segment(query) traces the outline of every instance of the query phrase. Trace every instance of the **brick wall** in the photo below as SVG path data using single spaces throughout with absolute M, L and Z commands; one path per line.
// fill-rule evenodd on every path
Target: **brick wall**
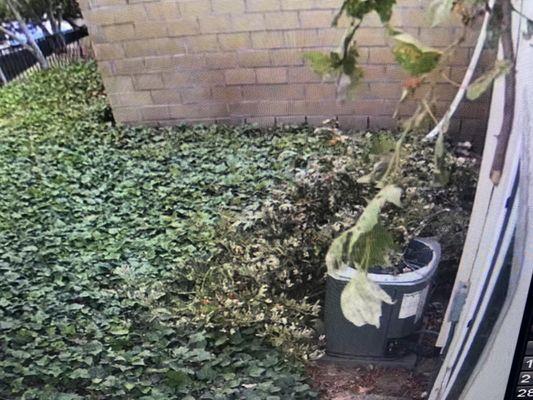
M 389 42 L 376 15 L 368 20 L 357 36 L 366 73 L 355 100 L 340 104 L 335 101 L 335 85 L 331 82 L 324 82 L 303 63 L 302 54 L 309 50 L 327 50 L 338 45 L 343 30 L 330 28 L 331 19 L 341 0 L 84 0 L 81 6 L 90 31 L 95 53 L 116 120 L 120 122 L 169 125 L 184 122 L 255 122 L 264 125 L 289 122 L 317 123 L 325 118 L 337 116 L 342 126 L 362 129 L 387 128 L 395 125 L 392 114 L 401 91 L 401 82 L 406 76 L 394 62 L 389 47 Z M 430 28 L 419 0 L 400 0 L 392 23 L 433 46 L 446 46 L 458 33 L 458 24 L 452 21 L 446 27 Z M 475 103 L 466 102 L 450 129 L 466 138 L 483 135 L 488 107 L 486 97 Z M 473 31 L 449 67 L 449 76 L 460 81 L 470 56 L 475 35 Z M 451 99 L 455 91 L 443 84 L 441 92 L 441 112 Z M 400 113 L 405 114 L 412 110 L 413 104 L 406 104 Z

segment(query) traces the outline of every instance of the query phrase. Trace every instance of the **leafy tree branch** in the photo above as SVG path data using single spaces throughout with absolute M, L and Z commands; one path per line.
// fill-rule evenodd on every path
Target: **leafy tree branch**
M 451 116 L 468 89 L 469 98 L 478 97 L 487 89 L 495 78 L 512 70 L 508 61 L 497 63 L 491 70 L 468 87 L 484 43 L 489 22 L 494 16 L 492 12 L 493 0 L 487 3 L 477 0 L 433 0 L 428 8 L 433 27 L 445 21 L 453 13 L 457 14 L 463 23 L 459 36 L 442 50 L 427 46 L 412 36 L 391 26 L 390 22 L 396 0 L 344 0 L 333 21 L 335 27 L 343 14 L 351 20 L 339 48 L 327 54 L 313 52 L 305 55 L 314 71 L 325 76 L 336 76 L 338 97 L 342 101 L 356 88 L 364 73 L 359 64 L 359 54 L 357 49 L 356 34 L 366 16 L 372 12 L 376 12 L 394 43 L 392 51 L 397 62 L 411 77 L 405 82 L 395 115 L 399 114 L 399 108 L 406 99 L 415 100 L 417 105 L 413 114 L 402 122 L 402 131 L 391 154 L 383 157 L 370 174 L 360 178 L 359 182 L 373 184 L 382 190 L 368 204 L 355 226 L 340 236 L 332 244 L 327 258 L 328 270 L 333 266 L 358 269 L 359 273 L 343 292 L 342 306 L 345 317 L 358 326 L 368 323 L 379 327 L 380 307 L 374 307 L 378 303 L 388 300 L 386 294 L 365 277 L 370 264 L 384 261 L 392 249 L 385 229 L 378 224 L 379 214 L 383 205 L 379 200 L 384 195 L 383 191 L 393 188 L 399 199 L 402 192 L 401 185 L 402 150 L 404 142 L 409 134 L 435 127 L 428 137 L 436 138 L 433 161 L 435 185 L 447 185 L 449 177 L 445 160 L 444 138 Z M 467 73 L 449 110 L 441 121 L 437 119 L 435 111 L 438 99 L 437 86 L 442 80 L 457 87 L 447 76 L 446 67 L 460 45 L 465 39 L 467 30 L 478 17 L 484 14 L 484 21 L 473 59 L 470 64 Z M 507 87 L 505 118 L 499 138 L 498 148 L 493 167 L 493 181 L 498 180 L 503 166 L 505 151 L 512 122 L 514 91 Z M 505 48 L 504 55 L 505 60 L 513 60 L 512 43 L 509 32 L 511 8 L 510 0 L 501 0 L 504 20 L 502 42 Z M 364 217 L 372 210 L 374 224 L 362 233 L 361 226 L 365 225 Z M 362 312 L 369 297 L 375 299 L 372 316 Z M 368 294 L 367 300 L 357 294 L 358 290 Z M 507 80 L 514 88 L 514 75 Z M 357 252 L 358 247 L 366 251 Z M 363 256 L 372 254 L 371 258 Z

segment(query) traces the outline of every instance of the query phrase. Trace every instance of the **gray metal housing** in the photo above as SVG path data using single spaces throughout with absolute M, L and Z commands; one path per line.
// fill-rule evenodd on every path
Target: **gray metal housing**
M 369 277 L 391 296 L 394 301 L 393 305 L 383 304 L 379 329 L 370 325 L 358 327 L 347 320 L 343 315 L 340 304 L 340 296 L 348 281 L 359 272 L 350 268 L 334 275 L 328 275 L 326 287 L 325 313 L 324 317 L 327 343 L 326 348 L 327 355 L 331 357 L 348 358 L 356 358 L 380 359 L 387 356 L 389 340 L 406 337 L 420 328 L 421 318 L 432 278 L 436 271 L 440 258 L 441 249 L 439 243 L 431 238 L 414 239 L 419 243 L 428 247 L 432 253 L 432 258 L 426 265 L 414 271 L 397 275 L 369 273 Z

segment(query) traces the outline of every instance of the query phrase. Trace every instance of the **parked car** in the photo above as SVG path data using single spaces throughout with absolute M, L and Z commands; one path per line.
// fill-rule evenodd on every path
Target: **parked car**
M 16 36 L 16 39 L 12 38 L 8 39 L 9 47 L 16 47 L 26 43 L 27 39 L 17 21 L 12 22 L 8 23 L 6 28 Z M 37 25 L 32 23 L 28 23 L 27 25 L 30 33 L 35 41 L 45 38 L 45 33 L 41 27 Z M 62 21 L 60 28 L 61 32 L 66 33 L 72 31 L 73 29 L 72 25 L 66 21 Z M 51 24 L 49 20 L 45 20 L 42 24 L 48 31 L 48 32 L 52 32 Z

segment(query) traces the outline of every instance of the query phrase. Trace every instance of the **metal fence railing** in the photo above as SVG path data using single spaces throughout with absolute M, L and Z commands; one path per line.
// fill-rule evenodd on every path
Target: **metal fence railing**
M 37 41 L 38 45 L 51 66 L 64 64 L 77 59 L 85 57 L 86 51 L 82 43 L 82 39 L 88 35 L 87 28 L 83 27 L 63 34 L 66 46 L 62 46 L 60 41 L 58 35 L 48 36 Z M 0 81 L 0 85 L 21 77 L 33 70 L 40 68 L 32 52 L 20 46 L 16 46 L 0 50 L 0 72 L 4 74 Z

